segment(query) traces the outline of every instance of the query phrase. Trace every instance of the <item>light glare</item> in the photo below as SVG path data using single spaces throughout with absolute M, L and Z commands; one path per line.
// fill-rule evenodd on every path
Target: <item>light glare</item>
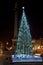
M 21 8 L 24 9 L 24 7 Z

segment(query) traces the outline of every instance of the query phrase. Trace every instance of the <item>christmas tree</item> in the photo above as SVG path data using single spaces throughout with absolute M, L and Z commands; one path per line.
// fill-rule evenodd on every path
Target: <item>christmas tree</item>
M 19 29 L 17 42 L 16 47 L 16 52 L 15 50 L 16 54 L 22 54 L 29 55 L 33 55 L 32 49 L 33 47 L 31 37 L 30 30 L 26 17 L 25 12 L 23 7 L 23 12 L 20 25 Z

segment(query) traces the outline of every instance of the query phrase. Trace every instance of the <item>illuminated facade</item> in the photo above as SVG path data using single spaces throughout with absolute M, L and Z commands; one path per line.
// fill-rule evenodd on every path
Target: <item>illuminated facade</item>
M 41 54 L 43 51 L 43 38 L 38 38 L 40 39 L 36 39 L 32 40 L 33 46 L 34 44 L 33 51 L 36 53 L 34 54 L 38 53 Z

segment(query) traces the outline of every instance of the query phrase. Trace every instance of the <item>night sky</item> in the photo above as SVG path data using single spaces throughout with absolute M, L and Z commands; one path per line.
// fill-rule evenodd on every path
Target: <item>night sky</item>
M 30 25 L 30 29 L 32 37 L 33 38 L 38 38 L 43 37 L 43 2 L 40 1 L 42 0 L 38 1 L 34 0 L 35 1 L 31 0 L 25 0 L 27 1 L 23 0 L 18 0 L 18 24 L 19 26 L 19 21 L 21 17 L 22 10 L 22 6 L 25 6 L 25 11 L 29 25 Z M 14 11 L 15 1 L 17 0 L 11 1 L 7 1 L 9 0 L 3 1 L 1 0 L 0 3 L 0 41 L 4 41 L 4 42 L 12 38 L 13 37 L 14 25 Z

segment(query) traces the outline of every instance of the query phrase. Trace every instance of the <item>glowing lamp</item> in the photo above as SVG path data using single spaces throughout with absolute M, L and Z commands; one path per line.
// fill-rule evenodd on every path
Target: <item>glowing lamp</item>
M 10 43 L 7 42 L 6 44 L 8 45 Z
M 40 49 L 40 46 L 38 46 L 38 49 Z
M 21 8 L 24 9 L 24 7 Z

